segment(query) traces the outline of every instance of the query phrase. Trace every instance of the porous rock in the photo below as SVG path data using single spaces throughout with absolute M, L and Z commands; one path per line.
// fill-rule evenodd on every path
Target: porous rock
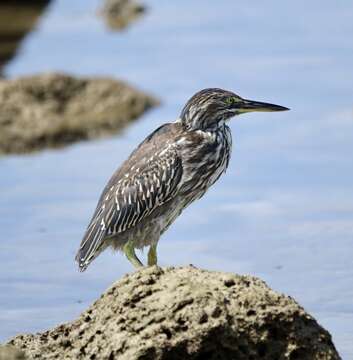
M 116 133 L 153 106 L 159 104 L 156 99 L 120 81 L 107 78 L 77 78 L 67 75 L 54 73 L 20 78 L 12 80 L 0 80 L 0 153 L 22 153 L 49 147 L 62 146 L 80 140 L 94 138 Z
M 26 353 L 30 359 L 60 359 L 179 360 L 183 359 L 206 360 L 253 360 L 260 359 L 319 360 L 340 359 L 328 332 L 324 329 L 292 298 L 273 291 L 262 281 L 254 277 L 200 270 L 191 266 L 182 268 L 147 268 L 127 276 L 114 284 L 91 306 L 75 321 L 61 325 L 52 330 L 36 335 L 23 335 L 15 337 L 10 343 Z

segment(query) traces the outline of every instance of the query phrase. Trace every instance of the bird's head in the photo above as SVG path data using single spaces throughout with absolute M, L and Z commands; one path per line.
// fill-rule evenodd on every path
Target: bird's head
M 288 108 L 268 103 L 260 102 L 244 99 L 230 91 L 216 88 L 209 88 L 200 91 L 190 98 L 184 107 L 181 114 L 181 120 L 187 129 L 196 130 L 213 130 L 222 125 L 227 120 L 236 115 L 248 112 L 257 111 L 262 111 L 266 112 L 271 111 L 282 111 L 289 110 Z

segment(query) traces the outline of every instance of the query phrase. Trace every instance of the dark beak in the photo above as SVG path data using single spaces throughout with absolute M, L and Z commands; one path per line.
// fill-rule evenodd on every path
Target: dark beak
M 273 104 L 262 102 L 254 101 L 245 99 L 239 104 L 238 105 L 238 111 L 241 113 L 258 111 L 262 112 L 286 111 L 291 109 L 285 107 Z

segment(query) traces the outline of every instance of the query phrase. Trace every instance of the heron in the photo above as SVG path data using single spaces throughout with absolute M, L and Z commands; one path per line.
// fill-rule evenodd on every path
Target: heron
M 227 124 L 230 119 L 240 114 L 257 111 L 266 112 L 290 110 L 288 108 L 270 103 L 248 100 L 237 95 L 234 92 L 217 88 L 207 88 L 196 93 L 189 99 L 175 122 L 163 124 L 150 134 L 131 154 L 128 158 L 114 173 L 101 194 L 92 218 L 87 227 L 76 256 L 80 271 L 84 271 L 97 256 L 108 247 L 122 251 L 135 268 L 144 266 L 134 251 L 148 246 L 147 266 L 157 265 L 157 245 L 161 236 L 189 204 L 201 198 L 226 170 L 229 164 L 232 146 L 231 130 Z

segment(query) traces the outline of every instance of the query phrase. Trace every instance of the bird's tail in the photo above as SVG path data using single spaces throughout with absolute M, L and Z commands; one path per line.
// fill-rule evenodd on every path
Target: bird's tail
M 75 257 L 76 262 L 77 262 L 79 267 L 79 271 L 82 272 L 86 270 L 88 266 L 91 261 L 89 262 L 82 261 L 79 259 L 82 259 L 83 255 L 81 249 L 79 249 Z
M 80 272 L 85 271 L 88 266 L 100 253 L 104 249 L 103 241 L 105 234 L 105 228 L 104 223 L 99 223 L 98 221 L 94 221 L 89 225 L 83 238 L 79 249 L 76 255 L 75 259 L 78 263 Z

